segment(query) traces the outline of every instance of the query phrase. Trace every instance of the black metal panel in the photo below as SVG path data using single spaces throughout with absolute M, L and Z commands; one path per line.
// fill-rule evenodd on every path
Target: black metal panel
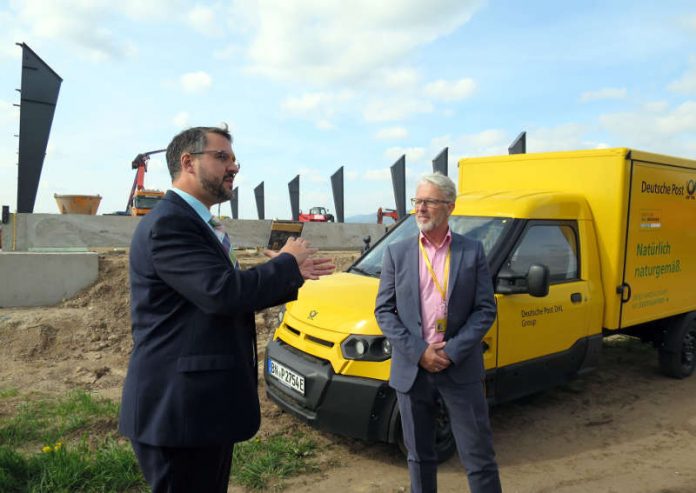
M 254 190 L 255 197 L 258 216 L 258 220 L 265 220 L 265 203 L 264 184 L 263 180 Z
M 394 193 L 396 209 L 400 219 L 406 215 L 405 181 L 405 155 L 403 155 L 390 167 Z
M 331 182 L 336 214 L 336 220 L 339 224 L 344 222 L 344 180 L 343 165 L 331 176 Z
M 232 217 L 234 219 L 238 219 L 238 187 L 235 187 L 232 192 L 231 198 L 230 201 Z
M 290 198 L 291 211 L 292 215 L 292 220 L 297 221 L 299 220 L 299 206 L 300 202 L 299 198 L 300 194 L 300 178 L 299 173 L 295 178 L 288 183 L 288 186 Z
M 516 154 L 526 154 L 526 131 L 522 131 L 513 142 L 508 149 L 509 155 Z
M 444 175 L 448 177 L 448 147 L 445 147 L 432 162 L 433 172 L 439 172 Z
M 20 115 L 19 148 L 18 183 L 17 194 L 17 213 L 33 213 L 39 182 L 60 87 L 63 80 L 24 43 L 18 44 L 23 49 Z

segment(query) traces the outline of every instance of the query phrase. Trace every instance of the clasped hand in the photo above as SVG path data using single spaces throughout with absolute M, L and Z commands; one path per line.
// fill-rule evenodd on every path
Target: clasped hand
M 434 373 L 439 372 L 449 367 L 452 363 L 444 350 L 446 342 L 430 343 L 421 356 L 419 363 L 422 368 L 429 372 Z
M 331 258 L 326 257 L 316 258 L 310 257 L 317 252 L 317 248 L 311 248 L 309 243 L 306 239 L 290 237 L 282 248 L 277 252 L 265 249 L 264 253 L 268 258 L 273 258 L 282 253 L 288 253 L 293 256 L 296 260 L 302 275 L 305 280 L 317 280 L 319 277 L 333 273 L 336 266 L 332 263 Z

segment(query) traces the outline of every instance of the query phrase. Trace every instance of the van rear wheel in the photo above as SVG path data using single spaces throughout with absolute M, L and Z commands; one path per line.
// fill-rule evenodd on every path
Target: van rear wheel
M 450 420 L 446 408 L 442 399 L 438 399 L 438 410 L 436 418 L 436 429 L 435 446 L 437 461 L 441 463 L 446 461 L 453 456 L 456 450 L 456 444 L 452 433 Z M 398 419 L 398 429 L 396 435 L 397 444 L 402 453 L 407 457 L 408 451 L 404 442 L 400 416 Z
M 696 368 L 696 313 L 691 313 L 684 316 L 676 317 L 667 329 L 662 346 L 659 350 L 659 363 L 661 371 L 668 376 L 680 379 L 690 376 Z

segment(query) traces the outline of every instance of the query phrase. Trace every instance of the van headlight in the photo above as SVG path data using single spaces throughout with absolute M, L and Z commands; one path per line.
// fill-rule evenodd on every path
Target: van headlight
M 351 335 L 342 342 L 341 347 L 344 358 L 353 360 L 372 361 L 385 361 L 391 357 L 391 344 L 385 336 L 369 336 Z

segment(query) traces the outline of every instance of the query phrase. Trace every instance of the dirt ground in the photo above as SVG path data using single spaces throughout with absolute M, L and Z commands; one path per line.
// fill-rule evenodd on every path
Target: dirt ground
M 696 379 L 672 380 L 659 375 L 654 350 L 627 338 L 607 338 L 600 369 L 562 387 L 493 409 L 491 414 L 495 443 L 505 492 L 536 493 L 604 492 L 609 493 L 696 493 Z M 131 346 L 127 273 L 127 254 L 122 250 L 100 252 L 100 275 L 97 283 L 72 299 L 53 307 L 0 309 L 0 388 L 16 388 L 48 394 L 59 394 L 76 387 L 118 400 Z M 286 492 L 408 492 L 408 474 L 404 459 L 394 446 L 371 444 L 317 432 L 284 413 L 266 399 L 262 382 L 259 389 L 263 418 L 260 434 L 265 435 L 284 429 L 298 429 L 317 440 L 321 472 L 288 480 Z M 440 492 L 468 491 L 465 474 L 455 458 L 440 466 L 439 481 Z M 258 313 L 259 342 L 265 343 L 276 321 L 276 308 Z M 342 270 L 357 256 L 357 252 L 327 252 Z M 264 261 L 258 253 L 248 252 L 239 256 L 243 267 Z M 231 485 L 230 492 L 241 492 L 241 488 Z

